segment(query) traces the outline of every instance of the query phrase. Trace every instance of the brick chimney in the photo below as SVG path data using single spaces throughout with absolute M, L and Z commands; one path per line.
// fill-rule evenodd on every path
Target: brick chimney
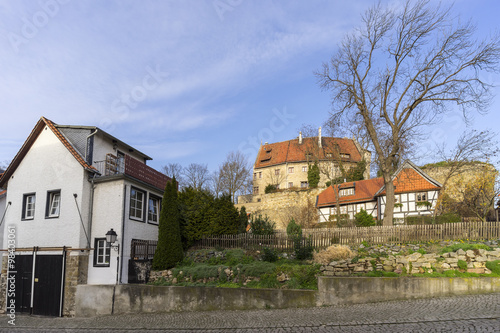
M 302 144 L 302 134 L 300 130 L 299 132 L 298 143 L 301 144 Z
M 318 144 L 319 148 L 322 148 L 322 138 L 321 131 L 321 127 L 319 127 L 318 136 Z

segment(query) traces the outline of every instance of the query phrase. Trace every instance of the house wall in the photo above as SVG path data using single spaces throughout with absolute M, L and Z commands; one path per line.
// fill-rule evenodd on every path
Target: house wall
M 370 214 L 375 217 L 377 217 L 377 201 L 368 201 L 370 202 L 359 203 L 355 203 L 344 205 L 340 205 L 340 214 L 349 214 L 349 219 L 354 219 L 354 215 L 361 211 L 361 208 L 365 210 Z M 336 207 L 322 207 L 324 208 L 319 208 L 320 216 L 319 222 L 330 222 L 330 216 L 335 219 L 336 215 Z
M 136 159 L 144 163 L 145 163 L 143 156 L 139 154 L 135 151 L 129 151 L 129 148 L 124 146 L 119 143 L 116 144 L 116 149 L 114 148 L 114 144 L 111 139 L 103 135 L 102 133 L 98 132 L 94 137 L 93 161 L 102 161 L 106 160 L 106 154 L 111 153 L 116 156 L 118 150 L 122 152 L 122 153 L 127 154 Z
M 119 282 L 124 283 L 128 283 L 128 261 L 130 258 L 132 239 L 157 240 L 158 236 L 158 224 L 147 223 L 147 207 L 149 195 L 152 194 L 161 199 L 163 193 L 158 190 L 130 180 L 124 177 L 110 181 L 96 183 L 94 194 L 93 223 L 92 226 L 92 248 L 96 238 L 104 238 L 107 233 L 112 227 L 118 236 L 117 241 L 120 245 L 119 253 L 111 249 L 110 267 L 94 267 L 94 250 L 90 251 L 89 264 L 88 284 L 115 284 L 117 271 L 121 272 Z M 132 220 L 129 215 L 130 203 L 130 192 L 132 186 L 146 193 L 144 209 L 144 221 Z M 120 259 L 120 268 L 118 266 L 118 256 Z
M 48 127 L 46 126 L 8 181 L 8 190 L 6 200 L 12 202 L 6 215 L 4 225 L 15 225 L 17 237 L 17 248 L 38 246 L 43 247 L 60 247 L 64 246 L 78 248 L 85 248 L 87 244 L 81 221 L 85 224 L 88 220 L 88 206 L 85 202 L 89 190 L 86 172 Z M 47 191 L 61 189 L 60 215 L 56 218 L 46 218 Z M 36 193 L 35 214 L 33 220 L 22 220 L 23 196 L 27 193 Z M 4 245 L 6 243 L 4 234 Z
M 439 191 L 421 191 L 417 192 L 396 194 L 395 197 L 398 203 L 402 203 L 402 207 L 394 207 L 394 214 L 393 218 L 401 221 L 406 217 L 410 216 L 423 215 L 427 215 L 432 214 L 437 202 Z M 424 207 L 418 207 L 416 203 L 416 193 L 426 193 L 428 202 L 432 204 L 430 208 Z M 379 197 L 380 209 L 380 214 L 379 219 L 383 219 L 385 208 L 386 196 Z
M 0 237 L 0 249 L 3 249 L 3 238 L 5 227 L 5 221 L 2 221 L 2 217 L 4 217 L 4 213 L 6 208 L 6 194 L 2 195 L 4 196 L 0 196 L 0 223 L 2 223 L 0 226 L 0 235 L 2 235 L 2 237 Z M 3 254 L 3 251 L 1 255 L 0 253 L 0 261 Z M 2 192 L 1 189 L 0 192 Z

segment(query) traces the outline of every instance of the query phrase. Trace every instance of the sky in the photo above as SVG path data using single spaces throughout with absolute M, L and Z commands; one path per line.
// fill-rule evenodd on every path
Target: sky
M 321 90 L 313 73 L 334 54 L 344 35 L 360 25 L 362 15 L 375 1 L 310 0 L 306 1 L 222 0 L 157 1 L 39 0 L 0 0 L 0 163 L 12 160 L 40 117 L 44 116 L 58 124 L 97 126 L 153 158 L 148 164 L 157 169 L 168 163 L 178 163 L 185 166 L 191 163 L 207 164 L 214 171 L 230 151 L 241 150 L 253 165 L 260 142 L 277 142 L 296 138 L 302 124 L 321 125 L 326 120 L 331 109 L 330 93 Z M 486 38 L 499 30 L 498 17 L 500 2 L 494 0 L 454 1 L 453 11 L 463 20 L 472 19 L 478 26 L 478 39 Z M 422 152 L 430 152 L 436 144 L 446 143 L 451 145 L 465 128 L 458 111 L 427 130 L 428 134 L 419 145 Z M 500 121 L 500 88 L 494 88 L 496 96 L 486 116 L 476 116 L 471 126 L 479 130 L 498 128 Z M 485 78 L 491 83 L 500 85 L 500 74 L 488 74 Z M 434 155 L 423 154 L 417 163 L 433 162 Z M 396 1 L 386 0 L 384 4 L 395 5 Z

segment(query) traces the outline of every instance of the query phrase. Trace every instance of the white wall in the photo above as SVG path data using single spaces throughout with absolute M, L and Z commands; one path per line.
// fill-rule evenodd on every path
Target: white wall
M 66 246 L 76 248 L 84 248 L 87 244 L 83 231 L 80 218 L 74 196 L 77 195 L 76 201 L 80 209 L 84 223 L 88 220 L 88 209 L 82 204 L 88 188 L 86 171 L 63 145 L 48 127 L 45 127 L 9 180 L 6 201 L 12 202 L 4 222 L 5 226 L 12 225 L 16 227 L 17 242 L 16 247 L 59 247 Z M 45 217 L 46 211 L 47 191 L 61 189 L 61 204 L 59 217 L 50 219 Z M 23 194 L 36 192 L 35 217 L 31 220 L 22 220 Z
M 148 197 L 151 193 L 160 198 L 162 197 L 162 192 L 127 179 L 124 178 L 96 184 L 94 194 L 92 237 L 92 246 L 93 248 L 95 238 L 103 238 L 108 231 L 112 228 L 118 234 L 117 241 L 120 245 L 120 263 L 124 266 L 117 269 L 122 272 L 120 283 L 128 283 L 128 261 L 130 257 L 132 239 L 157 240 L 158 236 L 158 225 L 134 220 L 129 218 L 130 196 L 130 191 L 132 186 L 146 193 L 146 201 L 144 215 L 147 220 L 147 207 Z M 117 262 L 118 251 L 111 249 L 110 267 L 94 267 L 93 260 L 94 251 L 90 251 L 89 266 L 88 284 L 116 284 Z
M 124 146 L 117 143 L 116 149 L 114 149 L 114 145 L 111 139 L 105 136 L 99 131 L 94 137 L 93 160 L 92 162 L 97 161 L 104 161 L 106 158 L 106 154 L 110 153 L 116 156 L 117 154 L 117 150 L 121 151 L 122 153 L 127 154 L 136 159 L 144 163 L 144 158 L 135 151 L 131 152 Z

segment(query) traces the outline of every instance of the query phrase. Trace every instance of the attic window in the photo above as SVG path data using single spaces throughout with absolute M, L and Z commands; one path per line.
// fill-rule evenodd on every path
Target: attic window
M 354 195 L 354 188 L 347 188 L 345 189 L 341 189 L 339 192 L 339 196 L 344 197 L 342 196 L 347 196 Z
M 267 150 L 266 151 L 267 155 L 268 154 L 273 150 L 271 149 Z
M 326 156 L 327 158 L 331 158 L 333 156 L 332 153 L 327 153 Z
M 261 158 L 261 162 L 266 162 L 271 160 L 271 156 L 265 156 L 262 160 Z
M 342 158 L 349 159 L 350 158 L 350 154 L 341 153 L 340 156 Z

